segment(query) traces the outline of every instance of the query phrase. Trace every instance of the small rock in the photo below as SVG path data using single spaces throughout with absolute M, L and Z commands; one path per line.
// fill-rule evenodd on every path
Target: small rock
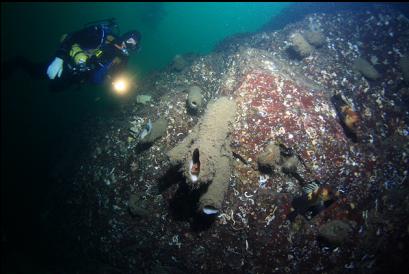
M 354 222 L 344 221 L 338 220 L 334 220 L 322 225 L 319 229 L 319 236 L 323 238 L 323 239 L 331 244 L 338 245 L 342 244 L 343 243 L 349 238 L 351 233 L 353 229 Z
M 148 104 L 151 100 L 151 96 L 149 95 L 137 95 L 136 101 L 138 101 L 136 102 L 144 105 Z
M 144 202 L 145 201 L 135 194 L 131 194 L 129 199 L 128 204 L 129 210 L 132 216 L 147 217 L 148 217 L 149 213 L 143 206 Z

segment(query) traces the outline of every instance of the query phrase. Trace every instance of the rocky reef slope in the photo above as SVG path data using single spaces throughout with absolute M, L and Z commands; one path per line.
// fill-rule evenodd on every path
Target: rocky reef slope
M 92 131 L 94 148 L 92 154 L 82 160 L 78 172 L 70 181 L 70 192 L 64 206 L 68 214 L 64 225 L 83 243 L 81 251 L 90 269 L 99 269 L 98 273 L 194 273 L 377 273 L 383 271 L 398 271 L 408 253 L 409 224 L 408 175 L 409 140 L 408 85 L 405 81 L 405 59 L 409 52 L 409 20 L 398 12 L 386 9 L 311 15 L 278 31 L 239 35 L 222 41 L 211 54 L 190 58 L 175 70 L 171 63 L 165 70 L 151 75 L 138 88 L 138 94 L 150 94 L 153 99 L 148 105 L 129 103 L 111 121 Z M 223 96 L 234 101 L 230 134 L 216 146 L 219 150 L 204 156 L 208 165 L 223 146 L 231 164 L 223 179 L 228 184 L 220 212 L 211 218 L 199 214 L 197 210 L 202 193 L 186 184 L 187 175 L 172 164 L 167 153 L 196 131 L 195 125 L 203 123 L 208 104 Z M 130 135 L 129 130 L 142 131 L 148 120 L 167 119 L 166 132 L 147 147 L 140 148 L 138 138 Z M 193 85 L 201 88 L 203 110 L 191 114 L 186 105 L 187 91 Z M 271 163 L 266 171 L 260 164 L 260 155 L 266 156 Z M 182 165 L 189 168 L 190 157 L 183 157 Z M 304 196 L 303 206 L 299 208 L 294 201 Z M 280 150 L 267 149 L 274 143 Z

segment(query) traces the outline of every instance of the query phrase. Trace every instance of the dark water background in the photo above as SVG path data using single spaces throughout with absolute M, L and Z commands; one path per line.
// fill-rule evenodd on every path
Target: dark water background
M 48 91 L 46 81 L 33 80 L 21 70 L 10 81 L 1 81 L 1 158 L 2 270 L 12 271 L 15 264 L 29 265 L 32 273 L 43 273 L 51 265 L 69 265 L 75 250 L 67 250 L 63 232 L 57 231 L 53 224 L 43 224 L 42 219 L 47 213 L 47 208 L 53 207 L 52 198 L 46 194 L 54 182 L 49 175 L 55 174 L 56 163 L 64 162 L 63 168 L 68 171 L 75 167 L 82 153 L 87 147 L 87 137 L 80 134 L 85 122 L 92 117 L 111 117 L 121 104 L 105 87 L 53 94 Z M 223 38 L 236 33 L 263 30 L 276 30 L 313 12 L 336 12 L 342 9 L 364 9 L 374 4 L 264 3 L 99 3 L 1 3 L 1 54 L 2 62 L 15 55 L 22 55 L 33 61 L 49 60 L 58 46 L 59 38 L 63 33 L 80 29 L 86 22 L 113 17 L 117 18 L 122 33 L 133 28 L 142 32 L 142 51 L 130 60 L 130 68 L 141 79 L 153 70 L 161 69 L 168 64 L 175 55 L 191 52 L 206 54 Z M 393 5 L 408 14 L 407 7 L 402 4 Z

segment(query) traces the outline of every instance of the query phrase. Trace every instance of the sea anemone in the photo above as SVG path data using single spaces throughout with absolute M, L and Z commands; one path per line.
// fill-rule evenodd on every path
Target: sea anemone
M 193 151 L 192 158 L 192 159 L 189 164 L 189 171 L 191 178 L 191 179 L 193 182 L 197 181 L 199 173 L 200 173 L 200 166 L 199 153 L 199 149 L 197 148 Z

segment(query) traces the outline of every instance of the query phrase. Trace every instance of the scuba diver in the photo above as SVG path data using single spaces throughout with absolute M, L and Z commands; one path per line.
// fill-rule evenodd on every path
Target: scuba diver
M 138 51 L 140 47 L 141 34 L 135 30 L 127 32 L 122 35 L 118 35 L 119 29 L 114 18 L 110 19 L 92 22 L 85 25 L 83 29 L 62 36 L 60 46 L 56 52 L 52 61 L 46 64 L 36 64 L 23 57 L 19 56 L 8 62 L 7 69 L 7 76 L 12 73 L 13 68 L 19 67 L 23 69 L 32 76 L 38 78 L 47 78 L 51 80 L 50 85 L 50 91 L 61 91 L 74 86 L 81 87 L 82 84 L 89 83 L 99 85 L 124 70 L 131 54 Z

